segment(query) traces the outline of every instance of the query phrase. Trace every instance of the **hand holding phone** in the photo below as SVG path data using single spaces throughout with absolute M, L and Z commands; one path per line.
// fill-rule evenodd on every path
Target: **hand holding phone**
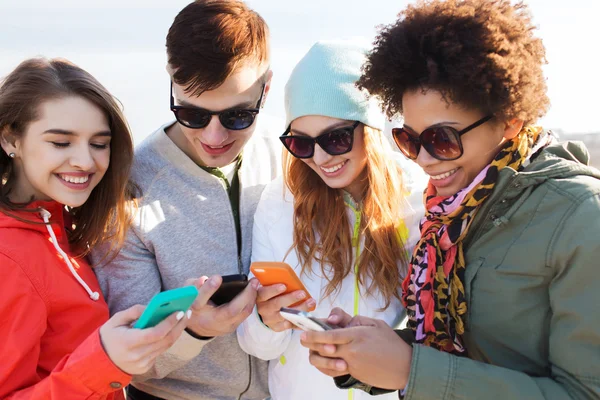
M 185 328 L 188 321 L 183 311 L 175 312 L 165 318 L 155 326 L 142 329 L 136 329 L 132 325 L 139 320 L 147 307 L 137 305 L 116 313 L 105 323 L 99 329 L 100 340 L 107 355 L 118 368 L 130 375 L 140 375 L 146 373 L 154 364 L 156 358 L 171 347 L 180 336 Z
M 202 339 L 225 335 L 235 331 L 238 325 L 246 319 L 254 309 L 259 283 L 256 279 L 246 280 L 245 276 L 234 278 L 222 277 L 217 274 L 209 278 L 205 276 L 190 279 L 186 282 L 196 286 L 199 291 L 198 297 L 191 307 L 192 316 L 187 325 L 187 333 Z M 224 279 L 232 284 L 223 283 Z M 219 292 L 216 298 L 212 297 Z M 221 305 L 215 304 L 225 302 Z
M 263 286 L 258 289 L 258 293 L 256 305 L 258 313 L 263 323 L 275 332 L 281 332 L 293 328 L 292 324 L 281 316 L 280 309 L 283 307 L 293 308 L 302 311 L 308 311 L 316 309 L 316 301 L 310 297 L 310 295 L 298 277 L 290 266 L 284 263 L 276 262 L 257 262 L 252 264 L 251 269 Z
M 295 309 L 287 308 L 283 307 L 280 311 L 281 316 L 296 326 L 300 328 L 305 331 L 314 331 L 321 332 L 329 330 L 336 329 L 334 327 L 320 320 L 309 313 Z

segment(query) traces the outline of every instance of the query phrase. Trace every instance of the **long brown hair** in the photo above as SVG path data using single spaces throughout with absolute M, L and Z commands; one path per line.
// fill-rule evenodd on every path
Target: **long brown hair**
M 364 248 L 359 258 L 357 278 L 363 288 L 368 277 L 372 283 L 365 289 L 368 296 L 378 291 L 384 297 L 386 309 L 394 297 L 400 299 L 401 270 L 405 271 L 408 259 L 403 240 L 400 234 L 403 215 L 406 205 L 402 173 L 391 155 L 390 147 L 380 131 L 364 125 L 364 143 L 367 160 L 366 166 L 361 176 L 363 188 L 360 231 L 364 237 Z M 328 296 L 338 292 L 342 281 L 353 269 L 353 252 L 352 235 L 348 222 L 342 190 L 330 188 L 307 164 L 284 151 L 284 181 L 294 197 L 294 240 L 292 248 L 297 252 L 303 274 L 311 271 L 312 259 L 319 261 L 322 274 L 328 281 L 324 295 Z
M 111 134 L 110 151 L 110 164 L 104 176 L 83 205 L 69 210 L 73 218 L 74 229 L 68 231 L 70 243 L 82 256 L 86 254 L 96 245 L 109 240 L 112 244 L 110 253 L 114 253 L 123 244 L 130 221 L 131 214 L 127 200 L 133 199 L 135 187 L 129 180 L 129 174 L 133 158 L 133 142 L 129 128 L 117 101 L 92 75 L 66 60 L 36 58 L 24 61 L 6 77 L 0 86 L 0 134 L 7 140 L 13 141 L 22 137 L 26 132 L 28 125 L 39 118 L 39 108 L 42 103 L 54 99 L 70 96 L 78 96 L 95 104 L 105 115 L 109 124 Z M 13 212 L 25 210 L 26 205 L 12 203 L 8 197 L 14 180 L 13 161 L 4 151 L 0 151 L 0 175 L 1 179 L 0 202 L 0 211 L 11 216 Z

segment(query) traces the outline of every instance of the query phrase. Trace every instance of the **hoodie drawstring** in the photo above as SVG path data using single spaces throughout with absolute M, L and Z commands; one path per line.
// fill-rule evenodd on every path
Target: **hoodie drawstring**
M 72 274 L 80 284 L 87 292 L 92 300 L 97 301 L 100 297 L 98 292 L 92 291 L 83 279 L 79 276 L 74 267 L 70 259 L 64 251 L 59 247 L 58 242 L 54 233 L 50 225 L 49 219 L 52 215 L 46 210 L 42 209 L 40 213 L 45 223 L 45 225 L 51 237 L 53 245 L 58 252 L 63 258 Z

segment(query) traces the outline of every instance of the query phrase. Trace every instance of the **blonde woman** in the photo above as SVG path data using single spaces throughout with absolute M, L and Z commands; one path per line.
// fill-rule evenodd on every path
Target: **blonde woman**
M 238 329 L 238 338 L 242 349 L 255 356 L 269 361 L 269 389 L 274 400 L 315 398 L 348 399 L 348 393 L 337 388 L 331 380 L 309 365 L 308 350 L 300 346 L 299 333 L 279 315 L 279 309 L 306 300 L 297 309 L 308 310 L 316 305 L 315 316 L 326 317 L 333 307 L 339 307 L 352 314 L 363 314 L 382 319 L 391 326 L 397 325 L 404 314 L 400 301 L 400 283 L 406 269 L 409 249 L 418 237 L 417 221 L 422 212 L 413 212 L 408 201 L 410 193 L 419 208 L 422 190 L 414 189 L 410 173 L 400 166 L 382 132 L 384 120 L 376 102 L 367 100 L 366 95 L 355 86 L 365 59 L 366 47 L 342 41 L 316 43 L 294 69 L 285 89 L 287 128 L 281 139 L 285 147 L 283 177 L 271 183 L 264 191 L 257 209 L 253 234 L 253 261 L 285 261 L 292 266 L 313 298 L 302 298 L 302 291 L 281 295 L 286 286 L 280 284 L 260 288 L 255 312 Z M 357 399 L 366 398 L 366 393 L 351 393 Z

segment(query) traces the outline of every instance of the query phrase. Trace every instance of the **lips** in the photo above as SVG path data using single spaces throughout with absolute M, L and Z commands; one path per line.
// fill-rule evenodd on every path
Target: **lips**
M 61 183 L 71 189 L 78 190 L 84 190 L 88 188 L 91 183 L 91 178 L 93 175 L 93 173 L 82 173 L 78 172 L 76 173 L 63 173 L 55 174 Z
M 434 180 L 441 180 L 449 177 L 455 173 L 458 169 L 459 168 L 456 168 L 451 170 L 437 175 L 429 174 L 431 179 Z
M 64 174 L 59 174 L 59 177 L 64 180 L 71 183 L 81 184 L 86 183 L 89 179 L 91 175 L 79 176 Z
M 320 169 L 327 173 L 334 173 L 336 172 L 344 166 L 347 161 L 346 159 L 345 161 L 338 164 L 334 165 L 330 167 L 327 167 L 321 166 Z
M 220 146 L 210 146 L 205 144 L 201 142 L 201 145 L 204 151 L 210 155 L 219 155 L 227 153 L 232 147 L 235 142 L 232 142 L 226 145 Z
M 321 166 L 319 168 L 324 175 L 329 178 L 334 178 L 343 174 L 345 170 L 345 166 L 346 166 L 349 160 L 344 160 L 346 161 L 336 164 L 327 167 Z

